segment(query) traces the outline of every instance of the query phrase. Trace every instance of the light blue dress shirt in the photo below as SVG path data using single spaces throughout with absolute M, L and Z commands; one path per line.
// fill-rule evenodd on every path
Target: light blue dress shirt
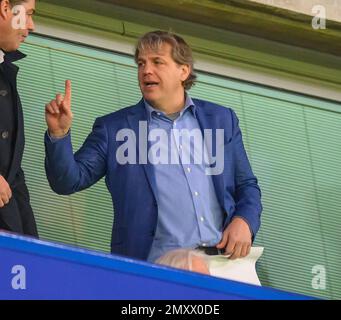
M 211 176 L 205 174 L 205 162 L 194 161 L 194 146 L 192 138 L 190 151 L 191 159 L 190 163 L 182 160 L 185 155 L 183 151 L 183 140 L 176 138 L 176 132 L 171 129 L 181 129 L 196 130 L 200 133 L 201 140 L 203 138 L 196 115 L 196 107 L 191 98 L 187 95 L 184 109 L 180 113 L 178 118 L 173 121 L 160 111 L 154 108 L 145 101 L 148 117 L 148 125 L 149 137 L 152 130 L 157 129 L 162 129 L 168 133 L 168 146 L 161 146 L 168 148 L 169 160 L 177 158 L 179 164 L 153 164 L 154 174 L 157 193 L 156 198 L 158 209 L 158 221 L 155 236 L 149 256 L 148 261 L 153 262 L 169 250 L 180 248 L 195 248 L 199 246 L 214 246 L 221 240 L 223 224 L 223 212 L 218 202 Z M 151 146 L 156 143 L 160 144 L 161 139 L 153 142 L 149 142 Z

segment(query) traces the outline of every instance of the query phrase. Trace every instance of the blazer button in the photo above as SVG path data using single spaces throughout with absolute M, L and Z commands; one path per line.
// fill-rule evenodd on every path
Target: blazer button
M 4 97 L 8 94 L 7 90 L 0 90 L 0 96 Z
M 3 131 L 1 134 L 2 139 L 7 139 L 9 136 L 9 132 L 7 131 Z

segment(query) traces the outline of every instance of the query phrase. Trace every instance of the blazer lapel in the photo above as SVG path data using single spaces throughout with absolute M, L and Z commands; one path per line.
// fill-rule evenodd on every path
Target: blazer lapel
M 213 110 L 202 102 L 198 100 L 194 100 L 196 107 L 196 113 L 200 128 L 204 138 L 205 131 L 203 130 L 207 129 L 211 130 L 212 134 L 212 150 L 208 150 L 208 153 L 211 153 L 212 157 L 217 155 L 216 145 L 217 137 L 216 133 L 216 129 L 220 129 L 219 124 L 220 119 L 214 114 Z M 218 175 L 212 175 L 212 179 L 216 193 L 217 198 L 222 208 L 224 208 L 224 184 L 223 173 Z M 214 168 L 215 164 L 212 164 L 210 166 Z
M 155 198 L 156 198 L 157 194 L 154 172 L 152 165 L 149 163 L 148 158 L 149 143 L 148 142 L 148 134 L 147 113 L 143 99 L 133 108 L 133 110 L 127 115 L 128 122 L 130 126 L 134 131 L 137 138 L 136 141 L 136 153 L 138 157 L 138 162 L 143 168 L 145 172 L 148 181 L 150 185 Z

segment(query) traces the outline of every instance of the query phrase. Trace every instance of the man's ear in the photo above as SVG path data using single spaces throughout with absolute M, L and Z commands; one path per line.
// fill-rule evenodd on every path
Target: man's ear
M 190 66 L 188 65 L 181 65 L 181 69 L 182 73 L 181 77 L 182 79 L 180 80 L 184 81 L 189 77 L 191 70 Z
M 0 16 L 2 19 L 6 19 L 9 15 L 11 10 L 11 6 L 8 0 L 2 0 L 0 3 Z

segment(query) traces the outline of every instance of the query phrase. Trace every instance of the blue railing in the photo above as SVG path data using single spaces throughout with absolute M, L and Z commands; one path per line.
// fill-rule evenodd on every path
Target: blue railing
M 263 287 L 260 287 L 165 267 L 123 257 L 110 255 L 24 237 L 0 233 L 0 299 L 108 299 L 131 300 L 149 299 L 166 300 L 210 300 L 233 299 L 312 299 L 309 297 Z

